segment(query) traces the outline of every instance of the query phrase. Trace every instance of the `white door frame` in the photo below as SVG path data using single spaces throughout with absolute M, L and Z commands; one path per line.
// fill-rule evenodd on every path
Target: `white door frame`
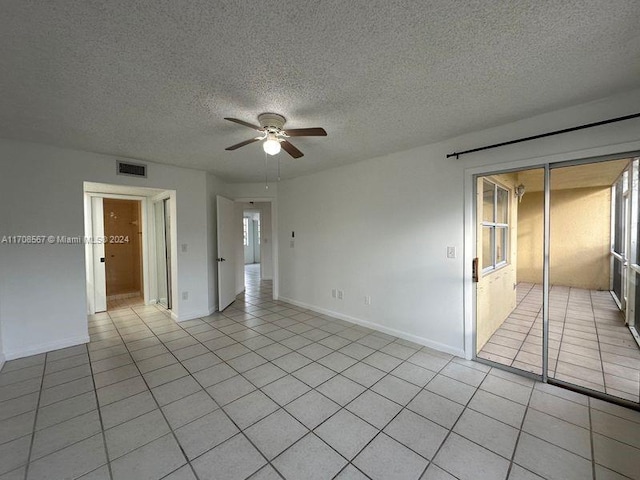
M 142 196 L 102 193 L 84 192 L 92 205 L 92 198 L 107 198 L 125 200 L 132 200 L 141 201 L 142 251 L 143 292 L 143 298 L 146 305 L 150 296 L 150 269 L 148 241 L 149 237 L 148 218 L 148 197 Z M 92 235 L 94 218 L 93 217 L 93 208 L 85 220 L 85 228 L 89 227 L 85 233 L 88 237 Z M 87 282 L 87 293 L 90 298 L 95 298 L 95 281 Z M 93 258 L 93 244 L 88 242 L 84 245 L 87 252 L 86 258 Z M 95 314 L 95 304 L 91 300 L 88 304 L 88 314 Z M 91 272 L 95 275 L 92 267 Z
M 105 247 L 104 243 L 90 243 L 89 248 L 90 252 L 86 255 L 87 261 L 87 266 L 90 272 L 87 277 L 88 285 L 88 304 L 91 311 L 96 312 L 102 312 L 107 310 L 106 280 Z M 88 197 L 89 206 L 88 213 L 89 221 L 91 226 L 88 230 L 93 238 L 104 237 L 104 210 L 103 197 Z M 96 221 L 96 219 L 101 219 L 101 221 Z
M 149 283 L 150 295 L 145 304 L 157 303 L 158 294 L 157 277 L 157 266 L 156 245 L 154 204 L 169 199 L 170 221 L 170 258 L 171 264 L 168 266 L 170 270 L 170 287 L 172 311 L 177 304 L 177 235 L 175 197 L 175 193 L 171 191 L 165 191 L 161 193 L 147 198 L 148 204 L 149 231 L 153 231 L 153 234 L 148 236 L 148 246 L 150 254 L 149 271 L 150 282 Z
M 271 208 L 271 244 L 273 268 L 273 300 L 277 300 L 279 295 L 279 272 L 278 251 L 277 208 L 277 199 L 270 197 L 238 197 L 233 200 L 238 203 L 247 203 L 251 202 L 262 203 L 269 203 Z M 261 264 L 263 260 L 262 251 L 263 246 L 261 242 Z M 261 223 L 263 218 L 261 214 Z

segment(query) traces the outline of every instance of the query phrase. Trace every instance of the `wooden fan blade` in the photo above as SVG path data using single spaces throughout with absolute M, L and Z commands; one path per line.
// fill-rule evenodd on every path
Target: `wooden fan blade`
M 304 136 L 327 136 L 327 132 L 322 128 L 318 127 L 316 128 L 312 128 L 290 129 L 285 130 L 286 135 L 293 137 Z
M 225 150 L 230 151 L 235 150 L 239 148 L 257 141 L 261 139 L 261 137 L 257 137 L 239 143 L 226 148 Z
M 247 127 L 254 129 L 258 131 L 263 131 L 263 128 L 259 126 L 251 124 L 247 122 L 238 119 L 225 117 L 224 119 Z
M 284 141 L 281 141 L 281 147 L 290 155 L 294 158 L 299 158 L 303 156 L 303 153 L 299 150 L 296 147 L 286 140 L 282 140 Z

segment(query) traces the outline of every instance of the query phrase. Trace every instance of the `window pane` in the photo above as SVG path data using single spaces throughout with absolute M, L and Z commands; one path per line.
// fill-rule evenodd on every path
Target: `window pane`
M 509 192 L 503 188 L 497 187 L 497 214 L 496 223 L 508 224 L 508 204 Z
M 506 261 L 507 251 L 507 235 L 508 229 L 504 227 L 497 227 L 495 235 L 496 239 L 496 264 Z
M 244 247 L 249 245 L 248 236 L 248 223 L 249 219 L 245 216 L 243 219 L 243 243 Z
M 483 221 L 490 222 L 494 222 L 494 184 L 485 180 L 483 182 Z
M 482 227 L 482 269 L 493 266 L 493 239 L 494 227 Z

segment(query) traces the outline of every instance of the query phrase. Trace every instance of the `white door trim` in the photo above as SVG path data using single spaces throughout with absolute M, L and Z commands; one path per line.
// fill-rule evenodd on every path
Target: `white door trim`
M 108 198 L 124 200 L 135 200 L 141 202 L 142 245 L 143 296 L 146 305 L 150 296 L 150 269 L 148 241 L 149 240 L 148 217 L 148 197 L 131 195 L 127 195 L 103 193 L 84 192 L 89 198 L 92 206 L 90 222 L 92 227 L 86 235 L 92 235 L 94 221 L 93 198 Z M 87 287 L 89 298 L 95 298 L 95 282 L 87 282 Z M 88 302 L 88 314 L 96 314 L 95 302 Z M 93 258 L 93 244 L 87 243 L 85 247 L 91 251 L 91 258 Z M 91 269 L 93 273 L 95 279 L 95 272 Z

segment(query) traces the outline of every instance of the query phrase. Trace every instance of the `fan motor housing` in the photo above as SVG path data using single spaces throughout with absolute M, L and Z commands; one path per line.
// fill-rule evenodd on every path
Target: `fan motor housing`
M 263 113 L 258 116 L 258 120 L 263 128 L 269 131 L 281 131 L 286 121 L 285 117 L 274 113 Z

